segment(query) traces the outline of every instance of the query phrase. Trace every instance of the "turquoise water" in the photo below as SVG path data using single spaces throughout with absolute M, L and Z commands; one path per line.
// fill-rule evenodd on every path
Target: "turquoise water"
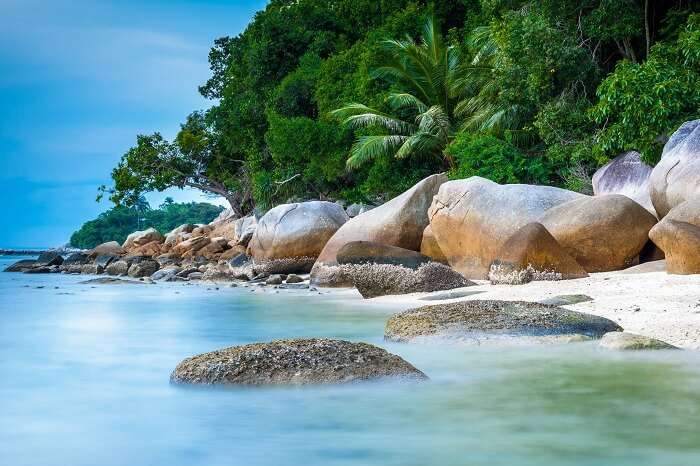
M 350 300 L 303 291 L 255 292 L 232 288 L 182 285 L 94 286 L 77 284 L 84 276 L 0 274 L 0 465 L 136 466 L 171 465 L 416 465 L 562 466 L 575 465 L 691 466 L 700 464 L 700 355 L 696 352 L 624 354 L 601 351 L 592 344 L 521 347 L 438 346 L 387 344 L 381 339 L 385 319 L 395 310 L 363 305 L 359 297 Z M 378 344 L 404 357 L 432 378 L 428 383 L 370 383 L 358 385 L 294 388 L 190 389 L 169 385 L 169 373 L 183 357 L 236 344 L 300 336 L 336 337 Z M 0 258 L 0 267 L 19 258 Z

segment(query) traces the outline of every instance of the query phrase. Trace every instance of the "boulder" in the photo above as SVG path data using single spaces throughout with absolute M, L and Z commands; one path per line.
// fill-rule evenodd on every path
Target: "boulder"
M 500 252 L 505 241 L 526 224 L 538 220 L 545 212 L 553 207 L 584 196 L 574 192 L 552 187 L 516 184 L 502 185 L 480 177 L 472 177 L 465 180 L 455 180 L 442 184 L 428 212 L 432 233 L 450 265 L 456 270 L 468 278 L 484 279 L 488 277 L 490 266 Z
M 109 241 L 101 244 L 89 251 L 90 256 L 95 257 L 102 255 L 107 255 L 120 256 L 126 253 L 119 243 L 115 241 Z
M 588 272 L 600 272 L 624 269 L 634 264 L 647 241 L 649 231 L 656 222 L 656 218 L 640 205 L 624 195 L 611 194 L 592 197 L 582 197 L 557 206 L 547 211 L 539 220 L 563 248 Z
M 159 270 L 158 270 L 151 275 L 151 279 L 155 281 L 164 281 L 166 282 L 174 280 L 176 275 L 181 271 L 181 268 L 176 266 L 168 266 Z
M 111 263 L 120 259 L 119 256 L 107 254 L 102 254 L 97 256 L 94 260 L 94 264 L 103 269 L 97 273 L 102 273 L 107 267 Z
M 379 296 L 447 290 L 476 285 L 444 264 L 432 262 L 420 266 L 414 270 L 401 266 L 386 264 L 376 264 L 344 265 L 338 266 L 348 277 L 364 298 L 371 298 Z
M 614 322 L 601 317 L 573 311 L 558 307 L 529 302 L 485 300 L 468 300 L 458 302 L 426 306 L 395 314 L 388 320 L 385 330 L 385 338 L 394 341 L 409 341 L 423 337 L 451 337 L 462 338 L 467 337 L 478 338 L 482 336 L 529 336 L 582 335 L 599 338 L 608 332 L 623 330 Z
M 504 243 L 499 254 L 490 267 L 489 278 L 492 284 L 521 284 L 536 280 L 560 280 L 587 277 L 587 273 L 540 223 L 533 222 L 524 226 L 517 231 Z
M 134 280 L 122 279 L 110 277 L 99 277 L 101 278 L 96 278 L 79 282 L 79 284 L 92 285 L 96 285 L 100 284 L 107 285 L 141 285 L 146 284 L 146 282 Z
M 153 241 L 144 245 L 133 248 L 130 252 L 131 254 L 147 256 L 156 257 L 160 255 L 163 251 L 163 243 L 157 241 Z
M 700 197 L 695 197 L 679 204 L 668 212 L 666 216 L 650 231 L 649 236 L 654 243 L 662 250 L 667 261 L 667 272 L 675 274 L 691 274 L 700 273 L 700 250 L 698 246 L 700 235 Z
M 240 254 L 246 254 L 246 248 L 241 245 L 232 245 L 232 242 L 228 242 L 228 249 L 224 250 L 219 256 L 219 261 L 228 261 L 232 259 Z
M 353 203 L 346 208 L 346 212 L 349 218 L 353 218 L 359 215 L 368 211 L 372 210 L 375 206 L 367 204 Z
M 248 255 L 243 253 L 244 254 L 239 254 L 227 262 L 231 273 L 236 279 L 247 280 L 252 279 L 255 274 L 253 268 L 253 263 L 252 259 Z
M 93 262 L 94 263 L 90 263 L 82 265 L 80 271 L 81 274 L 90 275 L 94 275 L 101 274 L 105 272 L 105 267 L 103 267 Z
M 424 230 L 420 248 L 421 254 L 428 257 L 437 262 L 447 264 L 447 259 L 441 249 L 433 233 L 430 224 Z
M 108 275 L 115 276 L 123 276 L 127 275 L 130 267 L 130 265 L 128 261 L 120 259 L 110 263 L 104 270 Z M 97 271 L 96 273 L 102 273 Z
M 209 237 L 205 236 L 194 236 L 181 242 L 172 248 L 172 252 L 176 254 L 184 255 L 187 253 L 191 254 L 198 251 L 208 245 L 211 241 Z
M 252 238 L 257 228 L 258 223 L 257 216 L 251 215 L 236 220 L 233 224 L 233 230 L 234 234 L 232 239 L 234 244 L 247 246 Z
M 448 178 L 443 174 L 435 174 L 424 179 L 405 192 L 382 205 L 352 218 L 339 229 L 326 244 L 320 254 L 312 271 L 311 280 L 313 284 L 324 286 L 350 286 L 345 275 L 334 270 L 338 265 L 336 254 L 345 244 L 354 241 L 367 241 L 419 251 L 424 230 L 428 224 L 428 208 L 439 188 Z
M 308 272 L 326 243 L 349 218 L 343 209 L 335 203 L 323 201 L 306 202 L 280 205 L 270 210 L 258 221 L 258 225 L 248 246 L 248 253 L 253 257 L 257 267 L 263 267 L 270 273 Z
M 90 256 L 86 253 L 81 252 L 77 252 L 71 254 L 65 259 L 61 265 L 62 267 L 66 267 L 70 266 L 79 265 L 81 266 L 89 262 L 90 262 Z
M 387 378 L 403 378 L 421 380 L 427 378 L 423 373 L 401 358 L 373 345 L 326 339 L 295 339 L 253 344 L 228 348 L 187 358 L 176 367 L 170 378 L 172 383 L 215 385 L 260 385 L 344 383 Z
M 687 200 L 700 196 L 700 120 L 687 121 L 673 134 L 664 147 L 661 158 L 652 171 L 649 181 L 651 199 L 659 218 L 663 218 L 671 209 Z
M 367 241 L 354 241 L 346 244 L 337 252 L 336 256 L 338 264 L 367 264 L 369 263 L 398 265 L 412 269 L 416 269 L 421 265 L 431 262 L 430 258 L 418 252 L 398 247 Z
M 700 273 L 700 227 L 684 222 L 665 218 L 650 230 L 649 235 L 652 240 L 657 245 L 664 251 L 667 272 L 673 274 L 696 274 Z
M 129 276 L 134 278 L 149 277 L 159 270 L 160 264 L 156 261 L 152 259 L 145 260 L 141 260 L 132 264 L 129 268 L 127 272 Z
M 289 274 L 291 275 L 288 275 L 285 281 L 286 284 L 295 284 L 304 282 L 303 278 L 299 276 L 294 274 Z
M 182 240 L 182 233 L 187 234 L 192 232 L 196 226 L 192 224 L 183 224 L 170 231 L 166 236 L 163 244 L 170 247 L 174 246 Z
M 3 272 L 24 272 L 24 271 L 32 268 L 37 265 L 37 261 L 34 259 L 24 259 L 16 262 L 5 268 Z
M 210 225 L 197 225 L 192 231 L 191 233 L 193 237 L 204 236 L 209 236 L 214 229 L 214 227 Z
M 44 266 L 46 267 L 55 265 L 59 266 L 63 263 L 64 259 L 58 252 L 54 251 L 47 251 L 40 254 L 36 261 L 36 266 Z
M 268 285 L 279 285 L 283 283 L 284 279 L 282 275 L 278 274 L 273 274 L 266 279 L 265 284 Z
M 655 350 L 678 349 L 677 347 L 663 341 L 627 332 L 617 332 L 606 333 L 599 342 L 600 346 L 607 349 L 620 350 Z
M 629 151 L 619 155 L 594 173 L 592 180 L 594 195 L 619 194 L 627 196 L 639 204 L 656 217 L 656 212 L 652 203 L 650 195 L 649 178 L 653 168 L 641 160 L 641 153 L 634 151 Z
M 122 247 L 126 252 L 130 252 L 141 246 L 154 242 L 163 243 L 165 239 L 162 234 L 158 232 L 155 228 L 147 228 L 149 229 L 134 232 L 128 235 Z

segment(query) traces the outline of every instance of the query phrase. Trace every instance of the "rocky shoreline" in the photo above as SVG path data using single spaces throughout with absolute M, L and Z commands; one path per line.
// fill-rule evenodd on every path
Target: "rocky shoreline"
M 123 244 L 112 242 L 65 256 L 58 251 L 42 252 L 36 260 L 22 260 L 5 271 L 120 276 L 149 281 L 206 281 L 294 287 L 356 287 L 364 298 L 463 289 L 485 280 L 492 287 L 516 288 L 540 282 L 562 284 L 591 278 L 593 274 L 652 269 L 656 274 L 700 275 L 700 120 L 684 123 L 665 146 L 661 161 L 654 169 L 644 164 L 636 153 L 624 153 L 599 170 L 593 177 L 595 195 L 590 196 L 554 187 L 527 185 L 503 185 L 478 177 L 450 181 L 443 173 L 429 176 L 395 198 L 373 209 L 346 209 L 334 202 L 312 201 L 278 205 L 261 216 L 237 217 L 227 210 L 208 225 L 182 225 L 164 236 L 153 228 L 132 233 Z M 541 312 L 535 321 L 556 326 L 559 320 L 541 317 L 551 311 L 570 322 L 575 316 L 568 310 L 525 302 L 517 312 Z M 491 329 L 496 322 L 524 322 L 509 306 L 498 312 L 483 312 L 477 330 Z M 454 307 L 448 316 L 473 330 L 473 312 L 457 312 Z M 622 331 L 622 327 L 610 322 L 602 326 L 609 331 Z M 598 339 L 606 332 L 578 332 Z M 652 347 L 630 337 L 631 346 Z M 404 340 L 402 335 L 390 331 L 391 339 Z M 496 306 L 495 301 L 480 301 L 482 306 Z M 588 322 L 602 322 L 589 315 Z

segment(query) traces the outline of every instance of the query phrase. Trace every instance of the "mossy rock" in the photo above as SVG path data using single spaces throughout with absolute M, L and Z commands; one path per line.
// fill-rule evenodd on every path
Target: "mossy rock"
M 275 385 L 288 384 L 292 385 L 342 383 L 388 378 L 426 379 L 426 375 L 401 358 L 371 344 L 326 339 L 293 339 L 237 346 L 207 353 L 185 359 L 174 370 L 170 379 L 172 383 L 211 385 Z
M 480 300 L 469 300 L 459 302 L 425 306 L 396 314 L 387 321 L 384 338 L 394 341 L 408 341 L 423 337 L 448 337 L 478 335 L 535 336 L 580 334 L 598 339 L 607 332 L 623 330 L 615 322 L 598 316 L 572 311 L 558 307 L 529 302 L 515 301 Z

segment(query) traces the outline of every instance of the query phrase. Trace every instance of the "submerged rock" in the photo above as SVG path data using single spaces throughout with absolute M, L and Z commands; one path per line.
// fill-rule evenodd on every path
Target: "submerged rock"
M 606 333 L 600 340 L 599 345 L 604 348 L 616 350 L 652 350 L 677 349 L 677 347 L 660 340 L 627 332 L 617 332 Z
M 54 251 L 46 251 L 39 255 L 38 259 L 36 261 L 36 266 L 51 266 L 55 265 L 59 266 L 63 263 L 64 259 L 58 252 Z
M 5 268 L 3 272 L 22 272 L 29 269 L 33 268 L 37 263 L 36 259 L 24 259 L 16 262 Z
M 101 277 L 78 282 L 80 284 L 84 284 L 91 285 L 95 284 L 118 285 L 135 285 L 146 284 L 146 282 L 134 280 L 123 279 L 111 277 Z
M 560 295 L 549 298 L 544 299 L 539 301 L 540 304 L 550 305 L 554 306 L 571 305 L 580 303 L 584 302 L 593 301 L 593 298 L 587 295 L 583 294 L 573 294 L 571 295 Z
M 295 339 L 253 344 L 228 348 L 188 358 L 181 362 L 172 373 L 170 379 L 172 383 L 215 385 L 258 385 L 343 383 L 386 378 L 427 379 L 423 373 L 398 356 L 392 354 L 381 348 L 364 343 L 355 343 L 341 340 L 319 339 Z
M 601 317 L 537 303 L 517 301 L 470 300 L 458 302 L 426 306 L 396 314 L 387 321 L 384 338 L 395 341 L 408 341 L 423 337 L 457 337 L 487 335 L 526 336 L 571 335 L 578 334 L 598 338 L 608 332 L 622 330 L 615 322 Z

